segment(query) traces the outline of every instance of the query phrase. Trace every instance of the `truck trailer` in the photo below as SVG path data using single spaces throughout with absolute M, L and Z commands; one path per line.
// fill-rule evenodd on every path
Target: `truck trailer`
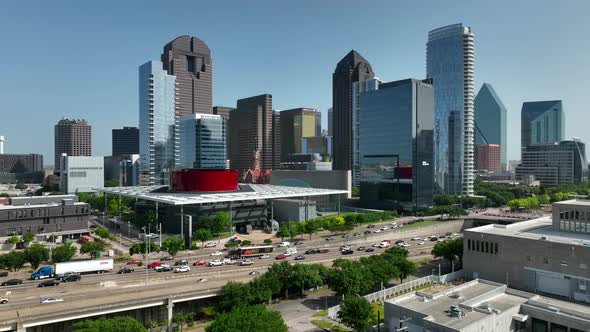
M 61 277 L 68 273 L 77 273 L 81 274 L 86 273 L 101 273 L 113 271 L 113 259 L 97 259 L 95 260 L 85 260 L 57 263 L 53 267 L 49 266 L 40 267 L 38 271 L 32 274 L 31 278 L 35 280 L 54 277 L 60 278 Z

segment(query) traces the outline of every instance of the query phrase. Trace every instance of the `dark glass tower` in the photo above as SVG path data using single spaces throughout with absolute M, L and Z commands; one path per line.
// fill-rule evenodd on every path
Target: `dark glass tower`
M 403 209 L 413 211 L 431 206 L 433 201 L 434 184 L 433 179 L 433 152 L 434 92 L 431 80 L 406 79 L 382 84 L 378 90 L 368 91 L 360 95 L 360 125 L 359 146 L 361 162 L 360 180 L 361 202 L 365 207 L 383 209 Z
M 164 46 L 164 50 L 161 59 L 163 65 L 163 69 L 170 75 L 176 76 L 176 89 L 178 97 L 176 107 L 178 117 L 179 116 L 201 113 L 212 114 L 212 82 L 213 72 L 210 48 L 201 40 L 195 37 L 185 35 L 176 38 Z
M 338 170 L 352 170 L 353 147 L 353 129 L 352 124 L 353 102 L 353 83 L 358 82 L 364 82 L 374 78 L 374 73 L 371 66 L 367 60 L 354 50 L 351 50 L 337 65 L 333 75 L 333 162 L 333 169 Z
M 117 156 L 135 154 L 139 154 L 139 128 L 135 127 L 124 127 L 121 129 L 112 129 L 112 156 Z
M 545 101 L 527 102 L 523 103 L 521 114 L 521 150 L 524 151 L 529 145 L 544 144 L 553 144 L 564 140 L 565 128 L 565 122 L 561 99 L 552 101 Z
M 501 153 L 501 161 L 502 169 L 506 170 L 507 158 L 507 112 L 504 105 L 496 93 L 492 85 L 485 82 L 482 86 L 475 99 L 475 143 L 477 146 L 482 145 L 500 145 Z

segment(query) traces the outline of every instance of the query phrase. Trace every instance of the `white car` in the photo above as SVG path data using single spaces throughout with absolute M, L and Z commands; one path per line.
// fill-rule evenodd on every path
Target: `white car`
M 423 241 L 427 241 L 430 239 L 428 237 L 424 237 L 423 240 Z
M 220 256 L 224 255 L 223 252 L 219 251 L 217 251 L 210 254 L 212 256 Z
M 410 240 L 417 241 L 422 239 L 419 237 L 414 237 Z
M 206 278 L 201 278 L 196 281 L 198 282 L 205 282 L 209 280 Z
M 269 254 L 265 254 L 261 256 L 260 255 L 259 259 L 266 259 L 270 258 L 270 255 Z
M 390 228 L 387 226 L 383 226 L 381 229 L 384 231 L 388 230 Z
M 422 245 L 426 242 L 422 241 L 421 241 L 417 244 L 420 245 Z
M 290 246 L 290 242 L 285 241 L 280 243 L 279 242 L 278 247 L 285 247 Z
M 188 265 L 185 265 L 178 267 L 175 269 L 175 273 L 182 273 L 190 271 L 190 267 Z
M 62 302 L 65 300 L 62 298 L 53 298 L 49 297 L 51 298 L 45 298 L 41 300 L 41 303 L 44 304 L 49 303 Z
M 203 247 L 208 248 L 216 247 L 217 244 L 213 242 L 209 242 Z
M 155 267 L 155 271 L 165 270 L 169 271 L 171 268 L 171 266 L 166 264 L 162 264 L 162 265 Z
M 383 230 L 379 229 L 377 229 L 372 232 L 374 233 L 379 233 Z
M 8 303 L 8 298 L 4 297 L 0 297 L 0 304 L 4 304 Z
M 146 237 L 149 238 L 157 238 L 158 236 L 159 235 L 152 233 L 146 234 Z
M 224 264 L 229 265 L 237 264 L 238 262 L 234 260 L 232 260 L 228 258 L 224 258 L 223 261 Z
M 220 260 L 213 260 L 209 262 L 209 266 L 221 266 L 225 264 Z
M 248 266 L 253 264 L 253 261 L 248 259 L 242 261 L 238 264 L 241 266 Z
M 382 244 L 380 243 L 376 243 L 372 246 L 374 247 L 378 247 Z

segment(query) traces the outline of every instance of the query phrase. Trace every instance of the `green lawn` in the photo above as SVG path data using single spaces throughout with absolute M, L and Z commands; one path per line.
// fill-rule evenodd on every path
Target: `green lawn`
M 323 329 L 329 329 L 331 328 L 333 324 L 331 322 L 323 320 L 312 320 L 311 323 L 316 326 Z
M 436 224 L 438 222 L 434 220 L 427 220 L 425 221 L 419 222 L 402 226 L 403 229 L 410 228 L 427 226 Z
M 433 259 L 424 258 L 426 259 L 420 259 L 422 260 L 415 261 L 415 263 L 418 267 L 424 265 L 428 264 L 433 261 L 431 260 Z

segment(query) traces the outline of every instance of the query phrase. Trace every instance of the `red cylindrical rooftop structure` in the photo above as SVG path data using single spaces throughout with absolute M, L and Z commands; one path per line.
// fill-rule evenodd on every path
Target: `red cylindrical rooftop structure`
M 234 191 L 239 189 L 238 184 L 238 172 L 235 170 L 209 169 L 184 169 L 180 170 L 172 171 L 170 175 L 170 192 L 213 192 Z

